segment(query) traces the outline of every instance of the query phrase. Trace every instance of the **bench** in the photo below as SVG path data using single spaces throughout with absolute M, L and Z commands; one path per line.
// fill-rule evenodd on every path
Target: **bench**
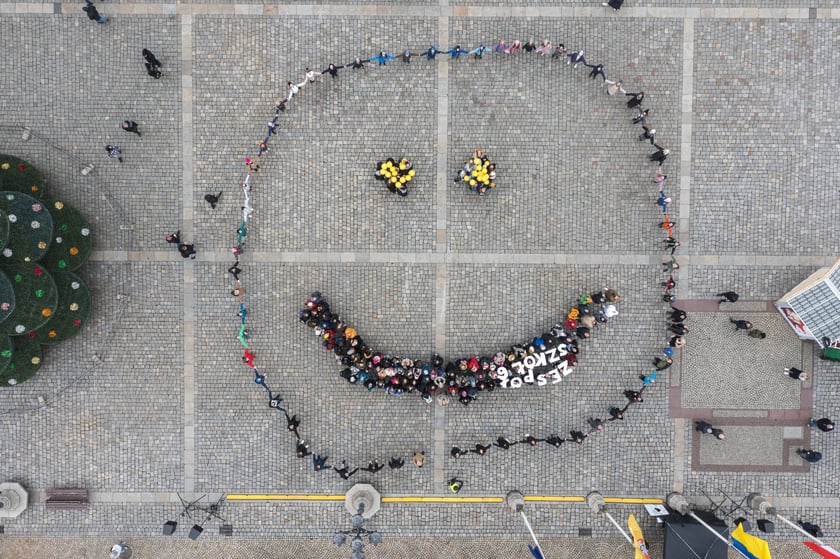
M 47 510 L 86 510 L 88 507 L 88 491 L 85 489 L 47 489 L 45 504 Z

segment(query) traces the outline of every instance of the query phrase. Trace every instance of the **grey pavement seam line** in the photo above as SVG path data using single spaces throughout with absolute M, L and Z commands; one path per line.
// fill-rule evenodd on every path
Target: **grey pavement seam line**
M 196 429 L 195 412 L 196 393 L 195 348 L 196 325 L 195 320 L 195 265 L 190 260 L 185 266 L 184 272 L 183 329 L 184 342 L 183 401 L 183 425 L 184 447 L 183 452 L 184 490 L 190 492 L 195 490 Z M 180 18 L 181 27 L 182 93 L 182 159 L 183 163 L 182 186 L 182 220 L 181 229 L 186 238 L 194 240 L 193 211 L 194 185 L 193 180 L 193 127 L 192 76 L 192 14 L 182 14 Z
M 132 15 L 188 14 L 215 15 L 246 15 L 354 16 L 359 14 L 359 6 L 350 4 L 298 5 L 225 4 L 219 3 L 197 4 L 140 4 L 127 3 L 110 5 L 109 14 Z M 381 17 L 396 16 L 434 16 L 531 18 L 548 17 L 604 18 L 603 8 L 599 6 L 586 7 L 532 6 L 464 6 L 452 7 L 442 4 L 438 6 L 409 6 L 377 5 L 365 6 L 365 13 L 374 13 Z M 619 17 L 628 18 L 664 18 L 755 19 L 813 19 L 809 8 L 795 8 L 655 7 L 625 7 Z M 0 13 L 37 14 L 52 14 L 56 12 L 77 14 L 77 3 L 53 3 L 5 2 L 0 4 Z M 840 8 L 817 8 L 816 19 L 840 19 Z
M 449 116 L 448 75 L 449 63 L 445 58 L 437 67 L 438 100 L 437 115 L 437 147 L 436 186 L 436 253 L 446 255 L 448 248 L 448 216 L 449 208 L 447 170 L 448 136 Z M 445 260 L 435 264 L 435 290 L 434 343 L 436 351 L 440 353 L 445 352 L 447 315 L 447 264 Z M 433 423 L 433 480 L 436 485 L 444 483 L 446 456 L 446 434 L 445 407 L 435 404 Z M 447 15 L 440 15 L 438 19 L 438 44 L 449 44 L 449 21 Z M 440 0 L 441 13 L 445 12 L 449 0 Z
M 684 240 L 688 239 L 690 234 L 691 198 L 691 181 L 692 169 L 691 165 L 693 122 L 693 76 L 694 54 L 694 19 L 686 18 L 683 22 L 683 57 L 681 111 L 680 168 L 678 210 L 678 224 L 679 238 Z M 689 281 L 683 281 L 680 290 L 680 297 L 685 298 L 690 298 L 692 294 Z M 682 275 L 685 279 L 690 277 L 690 262 L 686 262 Z
M 448 252 L 444 253 L 368 252 L 353 251 L 341 252 L 265 252 L 253 251 L 254 264 L 293 263 L 378 263 L 423 264 L 488 264 L 521 265 L 536 264 L 555 265 L 576 264 L 599 265 L 613 264 L 624 265 L 654 265 L 659 263 L 659 255 L 644 254 L 580 253 L 469 253 Z M 734 253 L 725 255 L 693 254 L 680 260 L 699 266 L 780 267 L 801 266 L 825 267 L 836 263 L 836 255 L 788 255 L 766 256 Z M 96 262 L 161 262 L 180 261 L 179 257 L 171 250 L 154 251 L 93 251 L 89 260 Z M 213 263 L 226 263 L 230 257 L 229 251 L 208 251 L 200 253 L 198 262 Z

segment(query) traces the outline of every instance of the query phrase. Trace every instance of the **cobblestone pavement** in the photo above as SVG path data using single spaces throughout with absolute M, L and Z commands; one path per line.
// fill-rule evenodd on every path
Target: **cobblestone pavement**
M 219 536 L 212 522 L 199 542 L 151 537 L 181 510 L 176 496 L 233 493 L 341 495 L 353 484 L 293 456 L 294 440 L 239 357 L 238 325 L 226 270 L 239 218 L 243 158 L 254 153 L 276 99 L 305 71 L 388 49 L 489 45 L 502 37 L 549 38 L 585 53 L 630 90 L 645 89 L 658 140 L 674 150 L 666 165 L 681 242 L 678 299 L 702 299 L 731 288 L 750 301 L 771 301 L 838 255 L 833 240 L 839 211 L 835 97 L 840 10 L 827 0 L 629 1 L 618 15 L 589 0 L 520 3 L 479 1 L 324 4 L 206 1 L 183 4 L 110 1 L 99 6 L 112 20 L 102 26 L 86 20 L 79 3 L 0 2 L 6 80 L 0 80 L 0 152 L 25 157 L 45 172 L 50 191 L 83 209 L 94 229 L 97 250 L 83 271 L 96 305 L 85 333 L 50 354 L 36 379 L 0 393 L 0 478 L 19 481 L 31 491 L 31 506 L 21 517 L 0 522 L 0 557 L 99 557 L 115 539 L 129 539 L 138 557 L 346 557 L 329 543 L 334 530 L 350 526 L 341 501 L 227 502 L 222 511 L 235 536 Z M 662 256 L 649 144 L 637 142 L 630 111 L 581 69 L 533 55 L 373 65 L 307 86 L 285 113 L 251 192 L 256 210 L 243 259 L 251 347 L 271 386 L 279 387 L 315 450 L 355 466 L 424 449 L 429 464 L 352 478 L 373 483 L 383 495 L 446 495 L 445 480 L 456 475 L 468 482 L 461 496 L 499 496 L 516 487 L 527 495 L 584 495 L 595 488 L 607 495 L 662 498 L 674 489 L 691 496 L 764 492 L 790 518 L 816 520 L 832 539 L 840 529 L 840 457 L 832 434 L 804 433 L 825 459 L 806 471 L 693 471 L 691 420 L 670 416 L 667 381 L 645 390 L 645 402 L 582 445 L 520 447 L 452 461 L 449 446 L 567 431 L 621 403 L 667 339 L 660 288 Z M 561 384 L 482 394 L 474 406 L 429 406 L 416 397 L 393 398 L 342 383 L 335 362 L 295 314 L 309 292 L 318 289 L 373 347 L 406 355 L 488 353 L 542 332 L 558 320 L 581 291 L 613 286 L 623 294 L 620 313 L 583 346 L 578 367 Z M 386 503 L 371 525 L 386 536 L 382 548 L 368 548 L 370 557 L 527 557 L 527 531 L 501 504 L 461 503 Z M 762 397 L 747 401 L 733 390 L 708 391 L 709 383 L 727 379 L 737 359 L 753 360 L 746 337 L 708 337 L 725 313 L 693 314 L 684 366 L 713 372 L 695 387 L 683 373 L 684 405 L 798 412 L 800 400 L 785 384 L 742 377 Z M 529 503 L 526 511 L 550 558 L 612 558 L 628 552 L 609 523 L 580 503 Z M 499 164 L 499 187 L 481 199 L 451 182 L 459 166 L 477 145 Z M 407 198 L 396 198 L 369 177 L 376 160 L 409 155 L 418 173 Z M 814 359 L 813 415 L 836 417 L 839 365 Z M 92 493 L 88 511 L 45 511 L 42 491 L 55 487 L 87 487 Z M 770 333 L 780 360 L 801 348 L 774 314 L 745 312 Z M 778 557 L 807 557 L 796 533 L 783 527 L 767 537 Z M 662 557 L 661 534 L 639 506 L 611 506 L 619 521 L 634 511 L 652 543 L 652 557 Z M 197 245 L 198 260 L 184 262 L 162 239 L 176 228 Z M 146 46 L 164 62 L 160 81 L 144 74 L 140 50 Z M 125 150 L 125 164 L 107 160 L 102 146 L 117 141 Z M 785 430 L 756 422 L 778 449 Z M 118 130 L 126 117 L 140 122 L 141 139 Z M 220 207 L 211 213 L 202 196 L 223 190 Z M 36 137 L 23 142 L 20 126 L 30 127 Z M 91 161 L 96 171 L 84 178 L 78 170 Z M 591 528 L 594 538 L 577 538 L 579 528 Z M 732 457 L 714 455 L 714 464 L 731 464 Z

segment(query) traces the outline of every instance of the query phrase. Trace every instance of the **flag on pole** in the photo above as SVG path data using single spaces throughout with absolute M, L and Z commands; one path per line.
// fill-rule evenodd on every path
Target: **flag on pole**
M 529 551 L 530 551 L 534 558 L 535 559 L 544 559 L 544 556 L 543 556 L 539 547 L 528 545 Z
M 732 544 L 743 555 L 749 559 L 772 559 L 767 542 L 759 538 L 746 533 L 743 529 L 743 525 L 739 523 L 737 527 L 731 532 Z
M 840 552 L 834 549 L 829 546 L 823 545 L 808 541 L 809 542 L 803 542 L 806 546 L 814 551 L 823 557 L 827 559 L 840 559 Z
M 650 559 L 646 543 L 639 525 L 634 515 L 630 514 L 628 518 L 628 526 L 631 532 L 633 540 L 633 545 L 635 553 L 635 559 Z

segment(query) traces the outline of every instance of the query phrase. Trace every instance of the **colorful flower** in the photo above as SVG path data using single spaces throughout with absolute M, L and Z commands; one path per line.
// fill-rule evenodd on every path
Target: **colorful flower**
M 32 210 L 36 212 L 37 212 L 41 211 L 42 207 L 40 203 L 36 203 L 32 205 Z
M 18 165 L 18 169 L 21 171 L 24 171 L 26 168 L 25 164 L 22 163 Z
M 55 330 L 50 330 L 48 333 L 48 337 L 50 338 L 54 338 L 57 337 L 57 334 Z
M 36 277 L 40 277 L 42 275 L 43 271 L 43 270 L 41 267 L 37 266 L 33 269 L 33 272 Z
M 52 314 L 52 310 L 48 308 L 44 308 L 41 312 L 41 315 L 46 318 L 51 316 Z
M 71 283 L 71 287 L 73 290 L 77 290 L 80 286 L 81 285 L 77 282 L 75 281 Z
M 73 325 L 76 327 L 77 327 L 81 326 L 82 322 L 80 319 L 76 319 L 73 321 Z
M 20 324 L 18 324 L 17 326 L 16 324 L 15 331 L 16 333 L 21 334 L 26 331 L 26 327 L 24 325 Z
M 82 236 L 87 236 L 90 234 L 90 230 L 87 228 L 82 228 L 81 231 Z
M 71 247 L 68 252 L 72 255 L 74 256 L 78 254 L 79 252 L 79 251 L 77 247 Z
M 42 250 L 45 249 L 47 245 L 46 244 L 44 241 L 40 241 L 37 246 L 38 246 L 38 248 Z
M 15 223 L 17 220 L 17 216 L 13 214 L 9 214 L 8 216 L 8 220 L 12 223 Z
M 0 167 L 4 170 L 8 170 L 10 167 L 9 163 L 5 162 L 0 165 Z
M 72 303 L 69 308 L 70 308 L 71 311 L 76 311 L 79 309 L 79 305 L 76 303 Z
M 61 210 L 64 206 L 63 202 L 57 201 L 54 203 L 54 207 L 59 210 Z
M 30 225 L 31 225 L 31 228 L 36 229 L 40 228 L 40 222 L 38 221 L 33 220 Z
M 34 365 L 38 365 L 41 361 L 40 357 L 34 357 L 31 359 L 31 363 Z

